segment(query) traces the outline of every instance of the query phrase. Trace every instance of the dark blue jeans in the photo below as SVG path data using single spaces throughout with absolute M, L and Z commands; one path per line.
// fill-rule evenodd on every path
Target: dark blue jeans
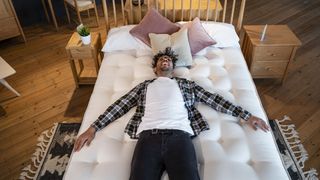
M 130 180 L 159 180 L 166 169 L 170 180 L 200 180 L 198 171 L 197 166 L 197 161 L 195 152 L 194 147 L 189 134 L 183 131 L 179 130 L 159 130 L 156 129 L 152 130 L 143 131 L 140 135 L 140 137 L 136 145 L 134 153 L 132 160 L 131 169 Z

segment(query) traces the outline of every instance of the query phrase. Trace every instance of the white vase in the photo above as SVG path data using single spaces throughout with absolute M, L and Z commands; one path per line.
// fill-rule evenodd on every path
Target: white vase
M 86 45 L 90 44 L 91 40 L 91 34 L 87 35 L 89 36 L 80 36 L 81 39 L 83 44 Z

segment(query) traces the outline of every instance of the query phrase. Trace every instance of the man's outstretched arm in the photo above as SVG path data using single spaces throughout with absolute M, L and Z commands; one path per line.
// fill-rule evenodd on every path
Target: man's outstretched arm
M 242 107 L 234 105 L 229 101 L 225 99 L 220 95 L 216 93 L 211 93 L 207 91 L 200 86 L 195 83 L 194 84 L 195 93 L 197 100 L 198 101 L 204 103 L 208 105 L 214 109 L 220 112 L 232 115 L 233 116 L 238 117 L 244 120 L 255 130 L 258 128 L 266 132 L 269 131 L 269 127 L 261 118 L 254 116 L 249 112 L 243 109 Z
M 132 108 L 137 105 L 138 97 L 140 90 L 140 84 L 134 88 L 129 92 L 123 96 L 107 108 L 105 112 L 101 115 L 98 118 L 87 130 L 78 137 L 75 143 L 74 150 L 75 151 L 79 151 L 86 143 L 88 147 L 93 139 L 94 139 L 96 131 L 103 129 L 106 126 L 115 120 L 119 118 L 125 114 Z

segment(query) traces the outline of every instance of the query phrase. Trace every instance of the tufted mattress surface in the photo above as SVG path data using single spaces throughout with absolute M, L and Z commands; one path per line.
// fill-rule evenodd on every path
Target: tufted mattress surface
M 199 136 L 193 139 L 197 155 L 200 175 L 203 180 L 285 180 L 289 178 L 284 169 L 272 136 L 270 132 L 255 131 L 246 125 L 241 125 L 235 117 L 217 112 L 200 103 L 197 108 L 210 124 L 210 130 L 202 132 Z M 181 67 L 175 69 L 175 76 L 182 77 L 192 80 L 211 92 L 217 92 L 235 104 L 240 105 L 253 114 L 267 121 L 267 119 L 255 87 L 240 49 L 235 47 L 221 49 L 210 47 L 193 57 L 195 63 L 190 69 Z M 79 152 L 73 153 L 64 177 L 67 180 L 128 180 L 131 159 L 136 142 L 124 133 L 125 126 L 135 111 L 135 107 L 124 116 L 97 133 L 95 138 L 89 147 L 85 147 Z M 156 77 L 151 67 L 152 55 L 150 51 L 129 51 L 106 53 L 100 69 L 99 75 L 82 123 L 80 133 L 84 132 L 89 126 L 112 103 L 142 81 Z M 168 179 L 166 172 L 161 179 Z

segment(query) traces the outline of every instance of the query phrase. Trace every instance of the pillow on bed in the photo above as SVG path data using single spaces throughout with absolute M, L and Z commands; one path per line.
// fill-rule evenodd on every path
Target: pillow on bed
M 150 46 L 150 44 L 149 33 L 164 34 L 171 34 L 178 31 L 180 28 L 177 24 L 173 23 L 169 20 L 161 15 L 158 11 L 152 8 L 148 11 L 148 12 L 144 17 L 140 23 L 131 30 L 130 29 L 130 34 L 144 42 L 146 44 Z
M 213 46 L 216 47 L 222 48 L 229 47 L 240 47 L 239 42 L 240 39 L 239 38 L 233 25 L 232 24 L 217 22 L 203 22 L 202 25 L 208 34 L 218 43 Z
M 208 34 L 201 24 L 200 20 L 197 16 L 193 21 L 185 24 L 183 26 L 188 28 L 188 37 L 192 55 L 196 54 L 196 53 L 205 48 L 212 45 L 216 44 L 216 43 Z
M 163 51 L 166 47 L 171 47 L 175 52 L 178 56 L 178 62 L 177 60 L 176 65 L 177 67 L 186 66 L 191 66 L 192 64 L 192 57 L 188 39 L 188 32 L 187 28 L 182 28 L 181 30 L 171 35 L 165 34 L 158 34 L 150 33 L 149 35 L 151 43 L 152 50 L 154 55 L 158 53 L 159 51 Z
M 151 48 L 141 41 L 132 36 L 129 32 L 135 25 L 126 25 L 128 26 L 123 26 L 115 28 L 113 28 L 108 32 L 108 36 L 106 42 L 103 47 L 102 50 L 104 52 L 118 51 L 137 50 L 151 50 Z
M 217 22 L 213 22 L 207 21 L 209 22 L 201 22 L 202 27 L 203 27 L 210 37 L 217 43 L 212 46 L 219 48 L 232 47 L 240 47 L 239 42 L 239 38 L 237 34 L 233 25 L 232 24 Z M 178 22 L 178 24 L 183 25 L 187 23 L 187 22 L 182 21 L 184 22 Z

